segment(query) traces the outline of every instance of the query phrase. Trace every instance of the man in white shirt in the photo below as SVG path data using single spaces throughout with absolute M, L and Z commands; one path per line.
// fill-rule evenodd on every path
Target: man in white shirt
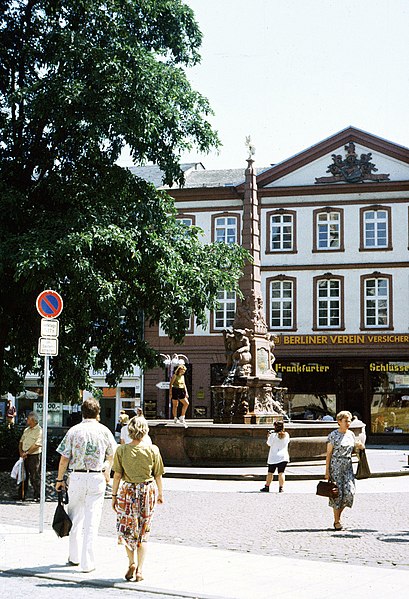
M 69 565 L 80 565 L 82 572 L 92 572 L 95 568 L 94 547 L 100 523 L 106 486 L 110 479 L 110 474 L 114 451 L 116 444 L 111 431 L 98 421 L 100 410 L 99 402 L 92 398 L 84 401 L 81 408 L 83 418 L 82 422 L 72 427 L 67 433 L 57 449 L 61 455 L 55 488 L 58 491 L 66 488 L 64 477 L 68 467 L 71 471 L 69 481 L 69 494 L 68 513 L 72 521 L 73 525 L 69 538 Z

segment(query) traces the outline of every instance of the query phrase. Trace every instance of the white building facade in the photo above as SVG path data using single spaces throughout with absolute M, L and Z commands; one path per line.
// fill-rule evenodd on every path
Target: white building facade
M 257 181 L 260 212 L 261 268 L 266 320 L 270 331 L 277 334 L 275 369 L 288 389 L 288 408 L 294 418 L 321 417 L 327 412 L 334 416 L 339 409 L 348 409 L 362 417 L 374 439 L 404 439 L 409 432 L 409 235 L 409 150 L 354 128 L 350 127 L 285 161 L 258 172 Z M 245 171 L 207 171 L 199 164 L 185 170 L 186 184 L 184 189 L 171 189 L 180 218 L 203 229 L 205 242 L 218 241 L 240 244 Z M 225 358 L 221 331 L 233 323 L 235 304 L 234 294 L 220 290 L 220 309 L 210 316 L 207 330 L 191 325 L 183 345 L 175 349 L 160 331 L 147 332 L 150 342 L 162 352 L 182 351 L 190 358 L 191 417 L 212 417 L 210 386 L 219 382 Z M 165 413 L 160 407 L 166 399 L 153 387 L 160 374 L 146 373 L 145 398 L 158 406 L 158 415 Z

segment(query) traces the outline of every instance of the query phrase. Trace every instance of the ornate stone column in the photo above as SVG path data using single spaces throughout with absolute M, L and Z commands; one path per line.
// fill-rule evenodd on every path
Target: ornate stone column
M 252 258 L 251 262 L 246 263 L 239 285 L 244 299 L 238 299 L 232 331 L 224 331 L 225 342 L 229 365 L 234 369 L 236 385 L 245 385 L 248 389 L 248 397 L 249 411 L 247 415 L 242 416 L 245 422 L 269 421 L 268 417 L 275 417 L 282 412 L 280 404 L 275 399 L 275 389 L 280 382 L 273 368 L 275 358 L 273 353 L 275 336 L 268 332 L 264 311 L 264 305 L 261 287 L 260 256 L 260 227 L 256 172 L 253 166 L 254 162 L 251 156 L 246 160 L 248 165 L 245 174 L 245 181 L 243 205 L 242 245 L 248 250 Z

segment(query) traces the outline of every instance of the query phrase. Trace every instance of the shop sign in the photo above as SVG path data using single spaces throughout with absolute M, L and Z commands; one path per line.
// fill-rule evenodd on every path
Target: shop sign
M 49 402 L 48 405 L 48 413 L 52 412 L 57 413 L 62 413 L 63 409 L 63 404 L 59 402 Z M 34 411 L 39 413 L 42 414 L 43 408 L 43 402 L 35 402 L 34 401 L 33 406 Z
M 274 364 L 274 368 L 277 374 L 286 373 L 300 374 L 313 373 L 325 373 L 330 370 L 330 366 L 325 364 L 315 363 L 296 363 L 282 364 L 277 362 Z
M 409 373 L 409 363 L 392 363 L 370 363 L 369 368 L 370 372 L 381 372 L 402 373 Z
M 361 345 L 386 344 L 409 344 L 409 334 L 343 334 L 301 335 L 290 335 L 278 334 L 275 343 L 276 346 L 285 345 L 304 345 L 308 346 L 315 345 L 330 345 L 334 346 L 343 345 Z

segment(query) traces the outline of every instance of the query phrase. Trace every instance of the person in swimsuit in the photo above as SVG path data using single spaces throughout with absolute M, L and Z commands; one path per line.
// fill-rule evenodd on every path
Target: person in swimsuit
M 188 426 L 185 421 L 185 415 L 189 405 L 188 397 L 188 393 L 184 376 L 187 368 L 183 365 L 179 365 L 176 369 L 171 379 L 169 391 L 169 395 L 172 402 L 172 413 L 175 423 L 179 422 L 186 428 Z M 182 406 L 181 416 L 177 419 L 177 413 L 179 402 L 181 402 Z

